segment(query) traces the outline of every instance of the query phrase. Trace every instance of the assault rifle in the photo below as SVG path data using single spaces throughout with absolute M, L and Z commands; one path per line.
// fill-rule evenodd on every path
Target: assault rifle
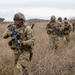
M 65 27 L 61 32 L 62 35 L 64 35 L 64 32 L 70 29 Z
M 61 37 L 62 37 L 61 31 L 60 33 L 59 31 L 56 27 L 49 24 L 47 24 L 47 27 L 52 29 L 55 33 L 57 35 Z
M 17 51 L 18 49 L 21 54 L 20 45 L 18 41 L 20 38 L 20 36 L 18 32 L 14 30 L 16 29 L 14 28 L 13 24 L 10 24 L 7 28 L 12 32 L 11 39 L 12 37 L 12 42 L 13 40 L 17 48 Z

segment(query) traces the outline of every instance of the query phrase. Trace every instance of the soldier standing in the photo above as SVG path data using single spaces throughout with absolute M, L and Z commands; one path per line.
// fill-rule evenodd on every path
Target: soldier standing
M 27 64 L 31 61 L 33 53 L 34 41 L 34 36 L 33 31 L 30 27 L 25 25 L 25 20 L 26 22 L 25 15 L 24 17 L 23 13 L 19 12 L 15 14 L 13 20 L 14 20 L 14 24 L 12 24 L 12 27 L 14 27 L 14 31 L 18 32 L 20 36 L 19 40 L 18 40 L 20 52 L 19 51 L 17 48 L 17 47 L 14 41 L 12 39 L 9 43 L 9 44 L 12 50 L 13 49 L 14 50 L 15 58 L 15 65 L 16 65 L 14 70 L 14 74 L 12 75 L 29 75 L 29 72 L 27 68 Z M 4 37 L 5 39 L 12 36 L 13 32 L 11 31 L 10 30 L 8 25 L 6 32 L 5 30 Z
M 73 33 L 75 30 L 75 18 L 72 24 L 73 28 Z
M 50 21 L 48 26 L 47 24 L 46 30 L 47 28 L 47 33 L 49 36 L 49 40 L 51 47 L 52 51 L 54 48 L 54 50 L 58 49 L 59 39 L 60 41 L 60 35 L 62 35 L 58 33 L 62 30 L 61 29 L 61 24 L 60 23 L 56 21 L 56 17 L 53 15 L 52 17 L 51 15 L 51 20 Z M 52 26 L 53 28 L 54 26 L 55 30 L 53 30 Z M 52 27 L 50 27 L 51 25 Z M 58 30 L 59 32 L 57 32 Z M 50 25 L 50 26 L 49 27 L 49 25 Z
M 66 20 L 64 20 L 63 30 L 64 29 L 65 30 L 64 33 L 64 37 L 63 35 L 64 41 L 68 43 L 70 40 L 70 33 L 72 29 L 71 24 Z

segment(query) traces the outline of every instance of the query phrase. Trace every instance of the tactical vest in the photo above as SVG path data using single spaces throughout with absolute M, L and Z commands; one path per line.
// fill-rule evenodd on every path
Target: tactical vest
M 26 41 L 27 37 L 26 34 L 28 33 L 25 33 L 25 28 L 27 27 L 23 26 L 21 28 L 17 29 L 15 27 L 15 31 L 17 31 L 20 35 L 20 41 Z M 16 49 L 16 45 L 14 41 L 12 39 L 9 43 L 9 44 L 11 47 L 11 49 Z M 21 45 L 20 44 L 20 46 L 21 46 Z
M 72 27 L 68 24 L 69 25 L 65 25 L 64 28 L 68 28 L 69 29 L 65 31 L 64 34 L 65 35 L 69 35 L 71 28 Z

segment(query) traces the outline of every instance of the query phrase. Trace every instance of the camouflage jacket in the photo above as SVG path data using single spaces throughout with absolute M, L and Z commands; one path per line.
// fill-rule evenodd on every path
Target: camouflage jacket
M 65 24 L 64 22 L 63 26 L 63 30 L 64 28 L 68 29 L 64 32 L 64 35 L 69 35 L 72 30 L 72 27 L 70 23 Z
M 33 33 L 33 30 L 29 26 L 23 25 L 23 26 L 17 29 L 15 26 L 15 25 L 13 25 L 15 29 L 15 31 L 19 32 L 20 35 L 20 41 L 22 42 L 20 44 L 25 41 L 27 43 L 25 45 L 29 47 L 33 47 L 34 44 L 34 41 L 35 39 L 34 39 L 34 33 Z M 11 37 L 12 33 L 8 28 L 7 29 L 5 32 L 3 36 L 5 38 Z M 14 43 L 12 43 L 12 45 L 11 46 L 13 46 L 14 45 L 16 47 Z M 13 42 L 13 41 L 12 41 Z
M 58 22 L 59 21 L 51 22 L 50 20 L 49 24 L 52 26 L 53 26 L 58 30 L 60 30 L 60 27 L 63 25 Z M 55 32 L 52 30 L 53 29 L 47 26 L 46 28 L 47 30 L 47 34 L 50 34 L 48 35 L 53 34 L 54 36 Z

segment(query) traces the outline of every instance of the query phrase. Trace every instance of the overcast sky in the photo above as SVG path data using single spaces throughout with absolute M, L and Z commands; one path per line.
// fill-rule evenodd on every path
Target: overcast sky
M 20 12 L 24 13 L 24 14 L 27 20 L 28 19 L 38 18 L 41 19 L 48 19 L 49 20 L 51 15 L 56 15 L 54 16 L 59 17 L 60 16 L 64 18 L 65 17 L 75 17 L 75 0 L 0 0 L 0 16 L 1 18 L 5 18 L 6 21 L 12 21 L 13 19 L 14 14 L 18 12 Z

